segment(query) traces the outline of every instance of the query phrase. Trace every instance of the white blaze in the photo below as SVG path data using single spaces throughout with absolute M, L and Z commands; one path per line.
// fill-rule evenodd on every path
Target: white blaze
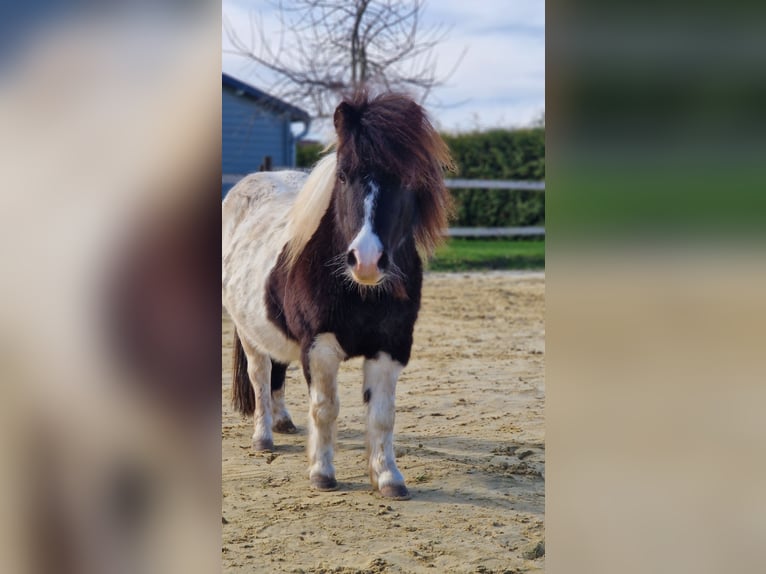
M 383 245 L 378 236 L 374 233 L 372 224 L 379 190 L 378 185 L 373 181 L 369 181 L 370 192 L 366 197 L 364 201 L 364 222 L 362 227 L 349 246 L 349 250 L 355 250 L 360 263 L 365 264 L 377 261 L 383 249 Z

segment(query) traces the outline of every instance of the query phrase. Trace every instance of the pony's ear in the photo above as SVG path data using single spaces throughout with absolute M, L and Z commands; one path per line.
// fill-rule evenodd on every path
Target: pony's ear
M 358 110 L 347 101 L 342 101 L 337 107 L 334 113 L 333 121 L 336 132 L 339 136 L 342 132 L 351 130 L 358 121 Z

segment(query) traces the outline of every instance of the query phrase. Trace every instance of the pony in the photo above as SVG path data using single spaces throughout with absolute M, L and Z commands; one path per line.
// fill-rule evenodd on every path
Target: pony
M 232 391 L 234 406 L 244 415 L 254 415 L 253 450 L 273 451 L 273 432 L 297 432 L 284 401 L 286 366 L 300 360 L 309 391 L 308 441 L 309 481 L 313 489 L 327 491 L 338 489 L 333 462 L 339 404 L 336 378 L 342 360 L 364 356 L 362 398 L 367 407 L 366 439 L 371 486 L 384 498 L 403 500 L 411 496 L 395 460 L 393 441 L 396 381 L 410 359 L 414 327 L 420 307 L 423 270 L 421 258 L 430 255 L 443 238 L 452 206 L 443 178 L 445 169 L 455 169 L 448 149 L 420 105 L 407 96 L 388 92 L 375 97 L 361 91 L 344 99 L 334 112 L 333 121 L 337 137 L 335 149 L 323 157 L 308 175 L 295 171 L 261 172 L 247 176 L 230 191 L 222 205 L 223 303 L 235 325 L 234 360 Z

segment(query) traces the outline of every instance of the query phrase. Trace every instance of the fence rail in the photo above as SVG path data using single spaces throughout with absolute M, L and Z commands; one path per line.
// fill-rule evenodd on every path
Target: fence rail
M 517 190 L 536 191 L 545 192 L 545 181 L 505 180 L 467 179 L 445 179 L 445 186 L 449 188 L 491 189 L 500 189 Z M 233 185 L 246 176 L 242 174 L 222 174 L 222 184 Z M 280 169 L 296 169 L 294 168 L 277 168 Z
M 545 228 L 542 226 L 526 226 L 524 227 L 452 227 L 444 231 L 448 237 L 527 237 L 545 236 Z
M 445 186 L 449 188 L 489 189 L 498 189 L 519 190 L 536 191 L 545 192 L 545 181 L 500 180 L 470 179 L 445 179 Z
M 541 226 L 529 226 L 527 227 L 453 227 L 444 231 L 450 237 L 524 237 L 545 236 L 545 228 Z M 501 189 L 545 192 L 545 181 L 504 180 L 468 179 L 445 179 L 445 185 L 449 188 L 484 189 Z M 222 174 L 222 185 L 233 185 L 246 176 L 237 174 Z

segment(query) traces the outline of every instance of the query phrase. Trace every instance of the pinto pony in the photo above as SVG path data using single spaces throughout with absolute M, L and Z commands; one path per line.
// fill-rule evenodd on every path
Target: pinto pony
M 320 160 L 308 176 L 294 171 L 253 173 L 232 189 L 223 203 L 223 301 L 236 327 L 233 400 L 240 413 L 254 415 L 253 447 L 257 452 L 274 449 L 272 432 L 296 432 L 284 401 L 286 367 L 290 362 L 300 360 L 309 389 L 308 449 L 310 485 L 317 490 L 337 489 L 333 460 L 339 402 L 336 377 L 341 361 L 363 355 L 363 399 L 367 406 L 367 441 L 371 484 L 384 498 L 409 499 L 409 492 L 395 461 L 393 443 L 396 383 L 400 373 L 409 360 L 421 296 L 422 274 L 421 254 L 428 256 L 442 239 L 451 207 L 450 197 L 443 183 L 443 169 L 453 167 L 448 148 L 435 130 L 422 107 L 404 95 L 386 94 L 371 98 L 362 93 L 342 101 L 333 114 L 338 148 Z

